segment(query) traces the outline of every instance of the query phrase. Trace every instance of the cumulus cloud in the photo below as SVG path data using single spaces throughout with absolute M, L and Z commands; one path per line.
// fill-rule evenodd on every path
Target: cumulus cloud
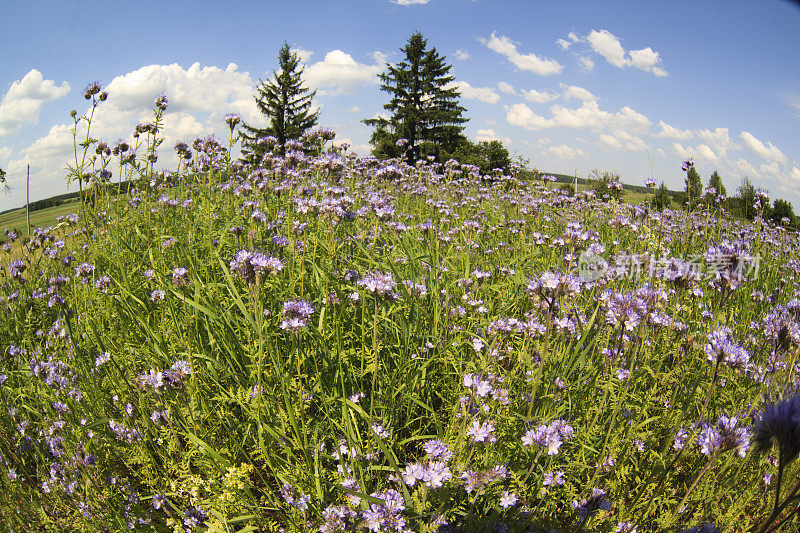
M 710 147 L 705 144 L 700 144 L 693 148 L 684 146 L 676 141 L 673 145 L 673 150 L 677 153 L 680 158 L 693 158 L 699 161 L 717 161 L 718 157 Z
M 290 50 L 290 51 L 296 54 L 299 59 L 301 63 L 306 63 L 310 61 L 312 54 L 313 56 L 313 51 L 306 50 L 301 48 L 294 48 Z
M 490 142 L 494 140 L 499 140 L 499 138 L 493 129 L 480 129 L 475 136 L 475 142 Z
M 690 130 L 681 130 L 665 123 L 664 121 L 659 121 L 660 132 L 654 135 L 654 137 L 661 138 L 681 140 L 687 140 L 692 139 L 693 135 Z
M 790 175 L 792 180 L 797 184 L 795 185 L 800 185 L 800 168 L 794 167 L 793 167 Z
M 24 123 L 36 124 L 44 103 L 63 97 L 71 90 L 69 84 L 65 81 L 58 85 L 52 80 L 45 80 L 38 70 L 32 68 L 22 79 L 14 81 L 9 89 L 0 101 L 0 137 L 18 133 Z
M 595 65 L 594 61 L 590 58 L 586 56 L 578 56 L 578 60 L 582 68 L 586 72 L 592 71 Z
M 592 93 L 586 89 L 581 87 L 562 84 L 561 86 L 563 90 L 563 95 L 565 99 L 576 99 L 580 100 L 584 102 L 592 102 L 596 101 L 596 97 Z
M 378 75 L 383 71 L 386 57 L 378 51 L 372 55 L 377 64 L 369 65 L 357 62 L 351 55 L 337 49 L 327 53 L 322 61 L 306 64 L 304 72 L 304 78 L 308 85 L 318 90 L 320 95 L 352 94 L 359 85 L 374 85 L 378 83 Z
M 770 141 L 765 144 L 750 133 L 746 131 L 741 131 L 740 137 L 748 148 L 755 153 L 765 159 L 784 163 L 787 159 L 785 155 L 775 146 Z
M 566 100 L 578 100 L 582 103 L 578 108 L 559 105 L 550 106 L 551 117 L 547 117 L 536 114 L 524 104 L 516 104 L 506 109 L 506 119 L 511 124 L 521 126 L 534 131 L 554 127 L 561 127 L 575 129 L 589 129 L 599 132 L 606 130 L 613 132 L 624 132 L 632 135 L 646 132 L 650 128 L 651 122 L 647 117 L 627 106 L 614 113 L 601 109 L 595 96 L 589 91 L 582 87 L 562 85 L 562 97 Z M 640 146 L 644 142 L 625 139 L 632 145 Z M 541 96 L 534 93 L 534 97 Z M 612 142 L 607 139 L 607 144 Z
M 566 145 L 561 145 L 559 146 L 551 146 L 547 149 L 547 153 L 552 154 L 561 159 L 573 159 L 577 157 L 583 157 L 586 155 L 580 148 L 574 149 Z
M 729 149 L 738 150 L 740 147 L 731 141 L 728 128 L 717 128 L 713 131 L 707 129 L 701 130 L 697 130 L 694 132 L 696 137 L 701 140 L 706 142 L 719 156 L 724 157 L 726 156 Z
M 490 49 L 504 56 L 519 69 L 528 71 L 543 76 L 558 74 L 562 72 L 563 66 L 554 60 L 541 57 L 533 53 L 524 54 L 518 51 L 516 45 L 508 37 L 492 32 L 490 39 L 479 38 L 479 41 L 486 45 Z
M 391 0 L 393 1 L 393 3 L 404 6 L 419 5 L 423 5 L 428 3 L 432 0 Z
M 515 90 L 513 86 L 511 84 L 501 81 L 499 82 L 498 83 L 498 87 L 500 91 L 506 94 L 515 94 Z
M 527 90 L 523 90 L 522 92 L 525 99 L 534 103 L 546 103 L 551 101 L 559 97 L 555 94 L 545 91 Z
M 468 83 L 464 81 L 457 81 L 447 85 L 448 88 L 455 88 L 460 92 L 462 97 L 466 99 L 475 99 L 490 104 L 496 104 L 499 100 L 499 96 L 491 87 L 473 87 Z
M 593 51 L 604 57 L 609 64 L 619 68 L 624 68 L 632 66 L 660 77 L 667 76 L 667 72 L 661 67 L 660 54 L 649 47 L 643 49 L 626 51 L 618 38 L 605 29 L 599 31 L 593 30 L 587 35 L 586 39 Z
M 458 60 L 463 61 L 469 59 L 470 57 L 469 53 L 466 51 L 461 49 L 457 49 L 454 54 L 455 58 Z
M 174 166 L 176 161 L 171 148 L 176 141 L 214 133 L 223 138 L 227 136 L 227 127 L 224 122 L 224 114 L 231 112 L 240 114 L 245 121 L 258 124 L 263 118 L 255 105 L 253 94 L 256 81 L 246 72 L 240 72 L 234 63 L 222 68 L 196 63 L 185 69 L 178 64 L 145 66 L 113 79 L 105 88 L 109 95 L 108 100 L 100 104 L 95 114 L 91 136 L 112 141 L 119 137 L 128 138 L 137 122 L 152 119 L 153 99 L 162 93 L 168 96 L 169 105 L 164 116 L 164 126 L 162 130 L 166 140 L 159 151 L 159 163 L 168 168 Z M 48 133 L 16 153 L 9 166 L 16 176 L 24 175 L 25 164 L 31 163 L 32 193 L 33 198 L 52 195 L 65 189 L 65 166 L 74 160 L 71 123 L 53 125 Z
M 564 50 L 565 50 L 569 49 L 572 43 L 571 42 L 560 38 L 556 40 L 556 44 Z
M 524 104 L 520 103 L 505 108 L 506 115 L 506 119 L 510 124 L 523 127 L 529 130 L 536 131 L 552 127 L 556 124 L 552 119 L 548 119 L 536 114 Z

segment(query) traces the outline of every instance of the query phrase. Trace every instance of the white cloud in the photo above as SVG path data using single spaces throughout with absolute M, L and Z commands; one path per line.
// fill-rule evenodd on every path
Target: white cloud
M 428 3 L 432 0 L 392 0 L 395 4 L 402 5 L 402 6 L 419 5 L 423 5 Z
M 647 117 L 626 106 L 616 113 L 613 113 L 600 109 L 595 96 L 590 92 L 582 87 L 562 85 L 564 100 L 575 99 L 580 100 L 581 104 L 579 108 L 570 108 L 559 105 L 550 106 L 551 118 L 536 114 L 524 104 L 516 104 L 506 109 L 506 118 L 509 123 L 527 128 L 531 130 L 537 130 L 554 127 L 562 127 L 576 129 L 589 129 L 599 132 L 603 130 L 622 131 L 632 135 L 646 132 L 650 128 L 651 122 Z M 637 145 L 637 150 L 644 143 L 640 141 L 627 140 Z
M 570 32 L 568 35 L 568 38 L 573 42 L 582 42 L 583 40 L 576 34 L 574 32 Z
M 0 146 L 0 163 L 5 164 L 5 163 L 11 155 L 12 151 L 11 147 L 9 146 Z M 0 166 L 1 169 L 3 167 L 1 166 Z
M 579 56 L 578 60 L 582 67 L 584 71 L 588 72 L 592 71 L 595 65 L 594 61 L 590 58 L 586 56 Z
M 800 185 L 800 168 L 794 167 L 793 166 L 790 176 L 792 180 L 796 182 L 797 185 Z
M 718 159 L 717 156 L 711 148 L 705 144 L 700 144 L 696 147 L 696 151 L 698 159 L 702 159 L 706 160 L 715 161 Z
M 748 148 L 755 153 L 765 159 L 782 163 L 787 160 L 786 156 L 775 146 L 771 142 L 767 142 L 766 145 L 750 133 L 746 131 L 741 131 L 740 137 Z
M 690 130 L 681 130 L 669 125 L 662 121 L 659 121 L 659 125 L 662 130 L 653 137 L 680 140 L 687 140 L 692 139 L 693 135 Z
M 524 104 L 520 103 L 505 108 L 506 114 L 506 119 L 510 124 L 523 127 L 527 129 L 535 131 L 552 127 L 555 125 L 553 119 L 547 119 L 535 113 Z
M 216 132 L 219 138 L 227 139 L 228 130 L 222 117 L 229 112 L 239 113 L 245 121 L 257 124 L 264 121 L 254 102 L 253 95 L 256 82 L 247 72 L 239 72 L 236 64 L 230 64 L 224 69 L 214 66 L 203 67 L 196 63 L 185 69 L 176 64 L 166 65 L 148 65 L 113 79 L 106 87 L 109 97 L 96 109 L 91 136 L 112 141 L 119 137 L 128 138 L 137 122 L 152 119 L 153 99 L 162 93 L 167 95 L 169 104 L 163 118 L 164 124 L 162 132 L 166 140 L 159 151 L 159 163 L 168 168 L 174 167 L 176 161 L 172 147 L 176 141 Z M 32 198 L 51 196 L 65 190 L 65 168 L 67 163 L 74 162 L 71 123 L 53 125 L 46 134 L 15 154 L 9 165 L 16 176 L 24 175 L 25 164 L 31 163 Z M 82 106 L 87 103 L 80 97 Z
M 448 88 L 455 87 L 460 92 L 462 97 L 466 99 L 475 99 L 490 104 L 496 104 L 499 100 L 499 96 L 491 87 L 473 87 L 468 83 L 464 81 L 457 81 L 447 85 Z
M 641 138 L 635 136 L 624 130 L 616 130 L 614 133 L 615 136 L 622 141 L 626 150 L 631 151 L 642 151 L 647 149 L 647 146 Z
M 489 39 L 479 38 L 480 41 L 492 50 L 508 58 L 508 60 L 518 68 L 524 70 L 543 76 L 558 74 L 562 72 L 563 66 L 554 60 L 540 57 L 534 53 L 524 54 L 519 52 L 516 46 L 508 37 L 492 33 Z
M 561 86 L 563 90 L 563 95 L 565 99 L 576 99 L 580 100 L 584 102 L 592 102 L 596 101 L 596 97 L 592 93 L 586 89 L 581 87 L 562 84 Z
M 294 48 L 290 50 L 290 51 L 296 54 L 299 59 L 301 63 L 308 63 L 313 55 L 313 51 L 306 50 L 301 48 Z
M 699 144 L 696 148 L 686 147 L 676 141 L 673 145 L 673 150 L 678 154 L 680 158 L 693 158 L 699 161 L 717 161 L 718 157 L 710 147 L 705 144 Z
M 732 163 L 739 176 L 746 176 L 759 177 L 760 175 L 759 171 L 751 164 L 743 158 L 740 158 Z
M 600 134 L 598 137 L 600 143 L 608 148 L 615 149 L 621 149 L 622 143 L 615 137 L 611 135 L 605 134 Z
M 569 41 L 560 38 L 556 40 L 556 44 L 562 48 L 564 50 L 565 50 L 569 49 L 572 43 Z
M 477 131 L 475 138 L 475 142 L 489 142 L 495 140 L 499 140 L 499 138 L 493 129 L 481 129 Z
M 374 85 L 378 83 L 378 76 L 384 69 L 385 56 L 379 52 L 372 53 L 376 64 L 372 65 L 363 64 L 355 61 L 351 55 L 337 49 L 327 53 L 322 61 L 306 65 L 304 72 L 304 78 L 310 87 L 318 89 L 320 95 L 327 94 L 333 95 L 344 94 L 352 94 L 358 85 Z
M 544 91 L 529 90 L 527 91 L 523 90 L 522 92 L 526 100 L 530 101 L 534 103 L 546 103 L 553 100 L 557 98 L 557 95 Z
M 361 110 L 359 106 L 353 106 L 349 108 L 348 107 L 348 112 L 355 113 L 360 112 Z
M 466 51 L 461 49 L 457 49 L 454 54 L 455 58 L 458 60 L 463 61 L 469 59 L 470 57 L 469 53 Z
M 773 177 L 777 177 L 781 175 L 779 167 L 777 162 L 773 161 L 769 163 L 762 163 L 759 168 L 760 172 L 765 175 L 768 175 Z
M 513 86 L 511 84 L 501 81 L 499 82 L 498 83 L 498 87 L 500 91 L 506 94 L 515 94 L 515 90 Z
M 583 157 L 586 155 L 580 148 L 574 149 L 566 145 L 561 145 L 559 146 L 550 146 L 547 150 L 547 152 L 552 154 L 561 159 L 573 159 L 577 157 Z
M 703 130 L 697 130 L 694 132 L 697 138 L 706 142 L 719 156 L 724 157 L 726 156 L 729 149 L 738 150 L 740 147 L 731 141 L 728 128 L 718 128 L 713 131 L 707 129 Z
M 616 67 L 621 68 L 632 66 L 660 77 L 666 76 L 667 72 L 660 66 L 661 60 L 658 52 L 649 47 L 643 49 L 626 51 L 615 35 L 604 29 L 599 31 L 592 30 L 586 39 L 593 50 L 606 59 L 608 63 Z
M 17 134 L 24 123 L 36 124 L 44 103 L 63 97 L 71 90 L 69 84 L 65 81 L 58 85 L 52 80 L 45 80 L 38 70 L 32 69 L 20 80 L 15 80 L 0 102 L 0 136 Z

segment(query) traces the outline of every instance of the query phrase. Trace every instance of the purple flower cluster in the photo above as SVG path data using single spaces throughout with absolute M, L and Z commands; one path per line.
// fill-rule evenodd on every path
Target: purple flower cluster
M 394 295 L 393 291 L 396 285 L 396 283 L 391 273 L 383 273 L 377 271 L 357 281 L 357 285 L 363 287 L 366 291 L 376 295 L 376 296 L 393 297 Z
M 574 437 L 574 429 L 563 420 L 557 419 L 546 425 L 540 425 L 534 429 L 528 430 L 522 438 L 522 442 L 524 446 L 532 446 L 534 443 L 543 448 L 547 449 L 548 455 L 557 455 L 560 447 L 566 441 Z
M 735 344 L 732 337 L 733 333 L 730 327 L 724 326 L 717 330 L 710 332 L 707 337 L 708 341 L 704 347 L 708 361 L 715 365 L 723 361 L 732 367 L 747 371 L 750 365 L 750 353 L 742 346 Z
M 497 465 L 490 469 L 482 471 L 477 471 L 467 470 L 462 473 L 460 478 L 465 484 L 465 489 L 468 494 L 474 492 L 480 492 L 487 486 L 497 480 L 505 479 L 509 473 L 506 465 Z
M 784 400 L 768 403 L 753 429 L 753 443 L 755 447 L 755 451 L 759 453 L 768 451 L 772 446 L 774 441 L 778 448 L 780 460 L 785 465 L 795 460 L 800 452 L 800 394 L 796 394 Z
M 261 283 L 269 275 L 277 275 L 284 267 L 283 263 L 277 258 L 257 251 L 240 250 L 229 264 L 231 271 L 239 276 L 247 283 Z
M 309 319 L 314 311 L 313 305 L 309 301 L 302 299 L 284 302 L 282 311 L 284 318 L 281 323 L 280 327 L 285 331 L 296 333 L 300 331 L 308 325 Z
M 745 428 L 741 427 L 737 427 L 738 421 L 736 417 L 721 416 L 715 427 L 708 425 L 703 428 L 698 438 L 698 443 L 702 453 L 708 456 L 712 456 L 719 452 L 723 452 L 731 449 L 735 449 L 737 454 L 743 459 L 746 455 L 750 445 L 750 432 Z

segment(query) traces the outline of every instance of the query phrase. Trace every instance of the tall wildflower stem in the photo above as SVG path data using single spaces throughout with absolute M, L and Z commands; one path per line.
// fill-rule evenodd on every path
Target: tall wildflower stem
M 697 476 L 682 499 L 673 512 L 673 515 L 680 512 L 680 511 L 685 505 L 694 489 L 711 467 L 715 461 L 719 454 L 714 453 L 711 458 Z
M 678 452 L 669 465 L 662 473 L 656 488 L 651 494 L 643 510 L 643 514 L 640 518 L 645 518 L 654 497 L 662 488 L 668 474 L 672 471 L 685 450 L 685 445 Z M 704 415 L 714 391 L 719 372 L 719 367 L 721 359 L 718 356 L 715 366 L 711 387 L 698 417 L 691 428 L 692 432 L 698 426 Z M 644 492 L 644 488 L 639 496 L 634 501 L 634 505 Z M 677 431 L 673 435 L 673 441 L 677 433 Z
M 374 403 L 376 392 L 375 390 L 376 386 L 376 377 L 378 373 L 379 363 L 379 359 L 377 337 L 378 307 L 378 297 L 376 293 L 374 297 L 374 307 L 373 324 L 372 339 L 373 357 L 374 365 L 371 384 L 370 413 L 370 418 L 372 418 L 374 409 Z

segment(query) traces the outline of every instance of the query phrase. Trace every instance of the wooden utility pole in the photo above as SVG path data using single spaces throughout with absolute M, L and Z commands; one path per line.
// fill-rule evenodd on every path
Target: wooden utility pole
M 30 236 L 30 222 L 29 205 L 30 203 L 29 198 L 30 176 L 30 166 L 28 163 L 27 168 L 26 191 L 26 215 L 27 231 L 27 235 Z

